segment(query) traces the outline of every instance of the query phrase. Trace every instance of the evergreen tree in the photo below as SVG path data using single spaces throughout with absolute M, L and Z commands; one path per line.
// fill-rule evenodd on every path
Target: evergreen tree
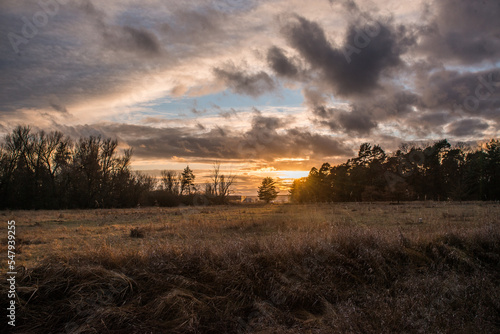
M 278 192 L 276 189 L 276 183 L 271 177 L 268 177 L 264 178 L 261 185 L 258 189 L 258 195 L 259 199 L 264 201 L 268 203 L 276 198 L 278 194 Z
M 193 172 L 189 167 L 188 165 L 184 170 L 181 175 L 181 194 L 187 193 L 185 194 L 190 195 L 191 195 L 191 193 L 196 191 L 196 189 L 194 185 L 195 176 Z

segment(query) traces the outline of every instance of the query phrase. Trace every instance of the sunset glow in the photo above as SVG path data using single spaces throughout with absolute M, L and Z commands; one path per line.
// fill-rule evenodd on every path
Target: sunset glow
M 158 176 L 161 170 L 181 170 L 188 164 L 198 175 L 199 182 L 206 180 L 214 163 L 220 161 L 223 172 L 238 176 L 235 193 L 255 193 L 260 178 L 267 176 L 281 179 L 282 185 L 307 175 L 311 168 L 326 162 L 335 165 L 357 155 L 360 144 L 367 142 L 381 145 L 387 152 L 395 152 L 403 142 L 426 142 L 446 138 L 452 143 L 463 142 L 473 144 L 499 135 L 500 76 L 499 7 L 495 0 L 456 3 L 451 0 L 421 0 L 402 3 L 396 0 L 320 1 L 306 2 L 297 0 L 149 1 L 53 1 L 50 8 L 25 0 L 7 0 L 0 3 L 0 24 L 3 37 L 0 41 L 0 135 L 7 135 L 16 125 L 27 125 L 36 130 L 57 130 L 74 139 L 96 135 L 118 139 L 120 149 L 131 148 L 133 152 L 132 168 Z
M 304 177 L 305 177 L 310 173 L 307 171 L 279 171 L 278 173 L 279 177 L 285 178 L 288 179 L 296 179 Z

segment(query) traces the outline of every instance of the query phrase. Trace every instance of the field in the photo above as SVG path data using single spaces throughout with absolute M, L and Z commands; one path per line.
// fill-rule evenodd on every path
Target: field
M 500 333 L 500 205 L 495 203 L 414 202 L 397 205 L 386 203 L 348 203 L 305 205 L 236 205 L 216 207 L 142 208 L 135 209 L 1 212 L 4 221 L 15 219 L 17 232 L 18 300 L 16 333 L 383 333 Z M 6 254 L 6 224 L 2 224 L 2 254 Z M 3 273 L 7 270 L 6 256 L 0 264 Z M 5 332 L 7 322 L 3 319 L 0 329 Z M 6 286 L 2 285 L 2 296 L 7 295 Z

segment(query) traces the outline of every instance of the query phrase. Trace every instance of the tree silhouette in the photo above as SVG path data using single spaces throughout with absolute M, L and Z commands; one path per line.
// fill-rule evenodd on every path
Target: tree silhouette
M 91 208 L 100 207 L 111 207 L 134 206 L 138 204 L 142 195 L 153 188 L 152 178 L 130 173 L 131 150 L 127 150 L 120 157 L 116 151 L 118 141 L 99 137 L 81 138 L 76 144 L 58 132 L 46 133 L 42 131 L 34 133 L 30 127 L 19 126 L 6 136 L 0 147 L 0 208 L 25 209 Z
M 271 177 L 268 177 L 264 178 L 261 184 L 258 189 L 258 195 L 259 199 L 264 201 L 268 203 L 276 198 L 278 194 L 278 192 L 276 189 L 276 183 Z
M 186 166 L 181 175 L 181 194 L 185 194 L 190 195 L 194 192 L 196 191 L 195 185 L 194 184 L 195 176 L 193 172 L 189 167 L 190 166 Z
M 207 184 L 206 183 L 205 194 L 210 200 L 216 204 L 222 204 L 227 202 L 227 198 L 231 191 L 231 187 L 234 181 L 235 177 L 231 174 L 227 175 L 222 174 L 220 170 L 220 163 L 215 161 L 212 172 L 210 176 L 212 182 Z
M 119 154 L 117 140 L 92 136 L 73 141 L 58 132 L 33 131 L 30 127 L 18 126 L 0 142 L 0 209 L 48 209 L 129 207 L 140 205 L 176 206 L 180 204 L 193 205 L 193 194 L 197 191 L 194 183 L 195 175 L 188 165 L 181 174 L 163 170 L 160 187 L 156 187 L 154 178 L 131 171 L 132 150 L 126 150 Z M 311 202 L 365 201 L 448 200 L 500 200 L 500 141 L 495 139 L 474 149 L 460 144 L 452 147 L 446 139 L 419 147 L 414 144 L 402 144 L 399 150 L 392 154 L 386 154 L 380 146 L 367 143 L 361 144 L 358 155 L 335 167 L 325 162 L 319 169 L 313 167 L 307 177 L 295 180 L 290 190 L 291 201 L 300 203 Z M 224 204 L 234 177 L 220 174 L 220 165 L 215 163 L 210 182 L 206 184 L 205 194 L 212 204 Z M 271 178 L 264 178 L 258 191 L 259 199 L 269 202 L 277 197 L 276 182 Z
M 165 170 L 161 171 L 161 180 L 163 188 L 166 192 L 172 195 L 178 196 L 180 193 L 181 175 L 179 175 L 174 171 L 170 171 Z
M 313 167 L 307 178 L 294 180 L 290 191 L 291 201 L 296 202 L 355 201 L 372 201 L 389 200 L 393 201 L 422 200 L 500 200 L 500 141 L 492 140 L 475 150 L 460 143 L 452 148 L 446 139 L 422 147 L 412 144 L 402 144 L 394 154 L 387 155 L 380 146 L 363 143 L 357 156 L 342 164 L 333 167 L 326 163 L 319 169 Z

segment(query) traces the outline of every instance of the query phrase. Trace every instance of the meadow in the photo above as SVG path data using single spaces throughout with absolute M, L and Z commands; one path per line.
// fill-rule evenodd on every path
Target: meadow
M 38 211 L 2 211 L 0 215 L 5 221 L 14 219 L 16 223 L 18 279 L 18 324 L 14 331 L 20 333 L 415 333 L 491 333 L 500 331 L 500 205 L 496 203 L 468 202 L 408 202 L 399 204 L 387 203 L 362 203 L 201 206 L 197 207 Z M 2 254 L 6 254 L 6 224 L 2 224 Z M 0 267 L 4 273 L 8 263 L 5 256 Z M 0 294 L 7 295 L 6 287 L 2 286 Z M 0 329 L 7 330 L 6 322 L 2 321 Z

